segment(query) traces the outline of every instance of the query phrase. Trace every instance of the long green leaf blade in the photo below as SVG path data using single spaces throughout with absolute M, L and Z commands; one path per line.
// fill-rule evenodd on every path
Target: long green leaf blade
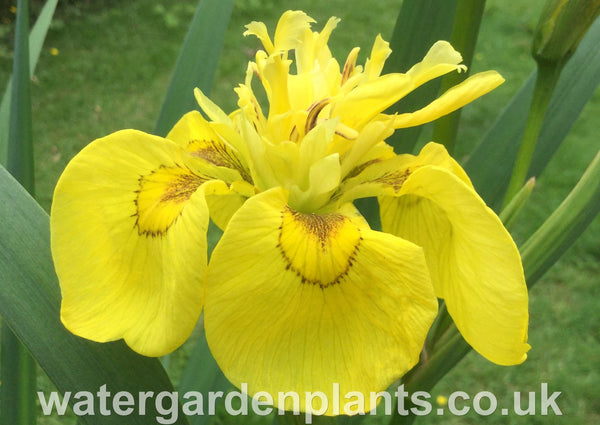
M 222 391 L 224 392 L 232 386 L 221 371 L 213 357 L 208 346 L 204 333 L 203 331 L 197 341 L 194 350 L 189 358 L 181 378 L 179 386 L 179 393 L 183 395 L 191 391 L 195 391 L 205 395 L 211 392 Z M 203 425 L 207 423 L 210 417 L 207 410 L 204 410 L 204 415 L 191 416 L 189 419 L 191 425 Z M 207 404 L 203 408 L 208 409 Z
M 184 113 L 198 108 L 193 95 L 193 88 L 198 87 L 207 95 L 210 91 L 220 56 L 224 35 L 227 28 L 233 5 L 233 0 L 200 0 L 198 7 L 191 23 L 173 73 L 169 87 L 159 115 L 154 134 L 165 136 L 171 128 Z
M 600 213 L 600 151 L 599 151 L 576 186 L 569 195 L 527 242 L 522 248 L 523 264 L 527 274 L 529 287 L 535 282 L 549 269 L 583 232 L 587 227 Z
M 1 377 L 2 381 L 0 423 L 30 425 L 35 424 L 36 412 L 35 396 L 36 380 L 36 366 L 35 362 L 27 350 L 13 333 L 10 328 L 3 322 L 2 327 L 2 357 L 1 361 L 2 371 Z
M 600 21 L 598 18 L 564 69 L 547 112 L 529 171 L 528 177 L 539 176 L 568 133 L 583 108 L 593 94 L 600 81 Z M 528 110 L 531 100 L 535 79 L 535 71 L 513 99 L 467 161 L 465 168 L 478 191 L 491 208 L 498 210 L 507 187 L 524 129 Z
M 9 123 L 7 170 L 33 195 L 34 189 L 33 148 L 32 132 L 30 82 L 29 47 L 28 35 L 29 31 L 28 6 L 28 0 L 19 0 L 18 4 L 15 37 L 15 45 Z
M 42 47 L 54 13 L 58 0 L 48 0 L 43 7 L 29 35 L 29 56 L 30 70 L 29 75 L 32 76 L 41 53 Z M 6 164 L 9 121 L 9 106 L 11 102 L 11 94 L 12 78 L 10 78 L 7 87 L 0 104 L 0 134 L 0 164 Z
M 10 85 L 11 96 L 8 137 L 7 169 L 23 186 L 29 193 L 33 194 L 34 188 L 33 149 L 31 115 L 29 44 L 29 7 L 28 0 L 19 0 L 17 8 L 13 70 L 14 77 Z M 2 343 L 1 372 L 0 402 L 2 422 L 18 425 L 31 425 L 36 423 L 35 398 L 36 366 L 28 351 L 19 341 L 8 326 L 3 323 L 2 330 Z
M 78 391 L 89 391 L 94 398 L 104 384 L 111 394 L 121 391 L 127 391 L 135 397 L 141 392 L 153 392 L 152 396 L 145 404 L 145 414 L 141 414 L 137 403 L 131 415 L 121 416 L 114 413 L 108 417 L 98 411 L 99 400 L 95 400 L 96 414 L 81 416 L 81 423 L 97 425 L 156 423 L 156 418 L 168 416 L 158 410 L 155 400 L 158 394 L 163 391 L 173 392 L 171 382 L 157 359 L 142 357 L 132 352 L 121 342 L 100 344 L 84 340 L 69 333 L 60 322 L 60 293 L 50 252 L 49 217 L 43 210 L 9 174 L 5 169 L 0 168 L 0 270 L 0 313 L 18 337 L 25 345 L 61 392 L 71 392 L 70 404 L 77 402 L 74 398 Z M 176 424 L 189 424 L 183 414 L 177 412 Z M 168 408 L 169 399 L 165 399 L 165 408 Z M 112 410 L 111 398 L 107 407 Z

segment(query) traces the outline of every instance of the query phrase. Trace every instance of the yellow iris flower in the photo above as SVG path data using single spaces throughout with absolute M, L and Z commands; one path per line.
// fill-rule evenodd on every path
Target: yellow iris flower
M 391 49 L 379 36 L 364 67 L 356 64 L 358 48 L 351 51 L 343 67 L 333 58 L 326 43 L 338 20 L 332 17 L 321 32 L 312 32 L 312 19 L 301 11 L 287 11 L 281 17 L 272 40 L 263 23 L 252 22 L 245 33 L 259 37 L 264 47 L 249 65 L 245 83 L 238 86 L 239 108 L 228 116 L 197 89 L 196 97 L 208 120 L 198 112 L 187 113 L 164 139 L 134 130 L 120 131 L 90 143 L 69 163 L 56 188 L 51 215 L 52 251 L 62 291 L 61 320 L 72 333 L 100 342 L 122 339 L 134 350 L 146 356 L 163 356 L 180 346 L 190 335 L 203 309 L 206 336 L 213 355 L 229 380 L 238 387 L 247 382 L 250 395 L 263 390 L 274 395 L 281 391 L 322 391 L 331 397 L 332 383 L 339 383 L 340 393 L 381 391 L 417 364 L 427 333 L 437 313 L 438 298 L 442 298 L 462 335 L 481 355 L 498 364 L 509 365 L 525 361 L 527 349 L 528 298 L 519 253 L 508 232 L 475 191 L 467 175 L 440 144 L 428 143 L 418 155 L 396 154 L 384 141 L 396 129 L 425 123 L 457 109 L 501 84 L 504 79 L 493 70 L 473 75 L 419 111 L 389 116 L 382 111 L 427 81 L 453 71 L 463 71 L 462 58 L 447 42 L 437 41 L 421 62 L 405 73 L 380 74 Z M 379 197 L 383 232 L 372 230 L 351 202 L 362 197 Z M 206 235 L 209 217 L 225 231 L 207 264 Z M 265 116 L 254 94 L 251 81 L 256 76 L 265 89 L 269 108 Z

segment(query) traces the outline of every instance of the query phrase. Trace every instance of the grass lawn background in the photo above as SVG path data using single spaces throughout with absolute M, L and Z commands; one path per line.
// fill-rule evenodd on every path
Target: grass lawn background
M 134 128 L 152 132 L 173 66 L 196 4 L 190 0 L 176 2 L 137 0 L 132 2 L 98 1 L 73 2 L 60 6 L 38 65 L 32 87 L 37 196 L 42 206 L 49 211 L 54 185 L 68 161 L 91 140 L 123 128 Z M 550 392 L 563 391 L 557 402 L 564 416 L 502 416 L 498 413 L 490 416 L 443 417 L 429 416 L 417 420 L 422 424 L 596 424 L 600 421 L 600 221 L 596 219 L 584 235 L 531 292 L 530 354 L 525 364 L 514 367 L 495 366 L 473 352 L 433 390 L 433 398 L 460 390 L 472 395 L 483 390 L 493 392 L 499 400 L 499 408 L 512 406 L 512 392 L 520 390 L 525 400 L 529 391 L 538 392 L 538 413 L 540 384 L 547 381 Z M 227 113 L 237 107 L 233 87 L 243 80 L 247 62 L 259 45 L 254 37 L 242 37 L 243 25 L 253 20 L 263 20 L 271 30 L 282 11 L 291 8 L 304 10 L 317 20 L 316 29 L 320 29 L 331 14 L 343 18 L 331 38 L 332 51 L 341 63 L 353 46 L 361 46 L 360 64 L 365 60 L 377 33 L 389 40 L 401 0 L 366 2 L 250 0 L 236 3 L 211 96 Z M 507 0 L 489 0 L 487 4 L 472 71 L 497 69 L 507 80 L 503 86 L 464 109 L 463 122 L 458 138 L 457 159 L 464 159 L 535 66 L 529 54 L 531 36 L 543 1 L 515 2 Z M 534 193 L 513 233 L 517 242 L 522 243 L 560 203 L 576 182 L 599 147 L 600 91 L 595 94 L 544 175 L 540 176 Z M 9 21 L 4 21 L 0 36 L 0 81 L 6 81 L 11 69 Z M 174 355 L 171 370 L 176 381 L 190 344 Z M 72 418 L 40 417 L 39 424 L 75 423 Z M 40 376 L 40 388 L 46 391 L 51 388 L 46 378 Z M 225 418 L 226 423 L 243 422 L 243 418 Z M 58 55 L 51 55 L 50 48 L 58 48 Z M 212 419 L 216 424 L 223 421 L 222 417 Z

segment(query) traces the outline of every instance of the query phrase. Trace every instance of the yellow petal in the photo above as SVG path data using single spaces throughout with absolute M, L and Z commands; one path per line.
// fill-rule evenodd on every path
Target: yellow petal
M 336 60 L 332 58 L 331 52 L 328 46 L 329 37 L 340 21 L 340 19 L 336 17 L 330 17 L 321 32 L 317 33 L 313 33 L 314 37 L 314 44 L 312 45 L 314 57 L 312 67 L 307 69 L 312 70 L 317 64 L 322 69 L 332 66 L 337 69 L 337 73 L 325 73 L 329 76 L 339 76 L 339 65 Z M 302 67 L 298 66 L 298 71 L 300 74 Z M 304 46 L 300 46 L 302 49 Z
M 363 76 L 368 82 L 379 77 L 383 69 L 385 62 L 391 53 L 392 51 L 389 47 L 389 43 L 384 40 L 379 34 L 375 41 L 369 58 L 366 63 Z
M 235 148 L 226 143 L 213 129 L 198 111 L 191 111 L 183 116 L 176 124 L 167 136 L 167 139 L 174 141 L 186 150 L 193 158 L 198 158 L 216 166 L 228 168 L 239 173 L 239 177 L 232 176 L 230 182 L 242 179 L 251 183 L 252 179 L 242 157 Z
M 267 53 L 272 53 L 274 49 L 273 44 L 268 34 L 267 26 L 262 22 L 253 21 L 246 25 L 247 30 L 243 34 L 244 36 L 253 35 L 257 37 L 261 42 Z
M 425 56 L 422 61 L 413 66 L 407 73 L 413 80 L 416 88 L 426 82 L 455 70 L 461 71 L 467 68 L 463 65 L 459 65 L 462 60 L 462 56 L 446 41 L 440 40 L 433 45 Z
M 287 197 L 281 189 L 273 189 L 250 198 L 232 218 L 226 231 L 212 255 L 208 273 L 205 310 L 205 326 L 208 343 L 215 358 L 228 379 L 237 386 L 247 382 L 250 395 L 266 390 L 278 405 L 278 391 L 312 392 L 322 391 L 333 401 L 333 383 L 339 383 L 341 395 L 356 390 L 368 396 L 369 391 L 382 391 L 413 366 L 418 360 L 424 339 L 437 310 L 437 303 L 430 283 L 421 249 L 399 238 L 371 230 L 350 204 L 335 212 L 326 215 L 300 214 L 286 206 Z M 301 396 L 300 410 L 310 410 Z M 326 415 L 336 414 L 330 403 Z M 289 398 L 282 407 L 291 409 Z M 366 411 L 375 406 L 367 404 Z
M 497 87 L 505 81 L 496 71 L 487 71 L 471 76 L 461 83 L 453 87 L 447 91 L 441 96 L 420 110 L 410 113 L 406 113 L 391 117 L 394 128 L 403 128 L 416 126 L 433 121 L 462 107 Z
M 429 142 L 420 151 L 413 164 L 413 169 L 427 165 L 435 165 L 444 168 L 452 173 L 470 187 L 474 188 L 467 174 L 454 158 L 452 158 L 443 145 L 433 142 Z
M 376 79 L 361 84 L 352 90 L 334 105 L 331 114 L 334 117 L 340 117 L 342 123 L 352 128 L 359 130 L 368 122 L 384 110 L 412 91 L 414 86 L 411 78 L 405 74 L 386 74 Z
M 502 365 L 518 364 L 524 361 L 529 347 L 527 343 L 528 309 L 528 296 L 518 249 L 495 213 L 489 209 L 475 191 L 448 170 L 435 166 L 424 166 L 411 173 L 403 183 L 397 197 L 384 197 L 380 199 L 383 230 L 423 246 L 437 296 L 445 300 L 449 312 L 466 341 L 477 351 L 489 360 Z
M 271 53 L 279 53 L 294 49 L 300 45 L 306 30 L 310 30 L 310 24 L 315 22 L 315 20 L 302 11 L 293 11 L 289 10 L 284 12 L 278 22 L 274 37 L 274 52 L 268 52 Z
M 221 192 L 206 195 L 206 201 L 210 212 L 210 216 L 213 221 L 221 230 L 225 230 L 229 221 L 233 215 L 243 204 L 249 197 L 255 195 L 254 187 L 244 181 L 237 182 L 234 182 L 227 193 Z
M 125 130 L 94 141 L 81 151 L 67 166 L 56 187 L 51 214 L 52 252 L 62 292 L 61 318 L 67 329 L 80 336 L 101 342 L 123 338 L 130 347 L 143 355 L 160 356 L 174 350 L 184 342 L 192 331 L 202 308 L 202 278 L 206 265 L 206 234 L 208 212 L 202 191 L 211 184 L 211 193 L 219 192 L 218 183 L 206 183 L 209 178 L 191 167 L 187 154 L 173 142 L 133 130 Z
M 261 75 L 261 79 L 269 100 L 269 116 L 283 114 L 287 113 L 290 109 L 290 103 L 288 87 L 289 68 L 291 63 L 289 60 L 283 60 L 280 56 L 276 55 L 270 57 L 265 60 L 260 69 Z
M 209 117 L 212 122 L 220 123 L 231 124 L 231 120 L 223 111 L 198 88 L 194 88 L 194 94 L 197 101 L 202 110 Z
M 431 142 L 424 146 L 418 156 L 408 154 L 398 155 L 388 158 L 384 156 L 375 158 L 356 167 L 349 172 L 339 190 L 340 195 L 337 203 L 350 202 L 359 198 L 387 195 L 392 196 L 398 195 L 401 190 L 406 179 L 416 170 L 424 166 L 433 165 L 441 167 L 451 172 L 472 189 L 472 184 L 466 173 L 460 166 L 448 153 L 444 146 L 436 143 Z

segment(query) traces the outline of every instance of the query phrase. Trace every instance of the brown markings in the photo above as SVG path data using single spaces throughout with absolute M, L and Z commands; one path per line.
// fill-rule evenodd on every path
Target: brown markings
M 312 129 L 316 126 L 319 113 L 332 101 L 328 98 L 326 98 L 314 103 L 310 106 L 308 110 L 308 114 L 305 125 L 305 130 L 304 134 L 306 134 Z
M 152 186 L 159 186 L 163 191 L 159 198 L 155 201 L 158 205 L 167 203 L 176 204 L 180 204 L 186 201 L 190 198 L 200 185 L 211 179 L 195 173 L 187 167 L 176 164 L 172 167 L 168 167 L 164 165 L 160 165 L 157 169 L 144 176 L 140 176 L 138 180 L 139 188 L 135 191 L 136 197 L 134 203 L 136 207 L 136 212 L 131 216 L 136 218 L 134 227 L 137 227 L 139 236 L 144 235 L 148 237 L 162 237 L 175 222 L 180 215 L 183 209 L 178 214 L 165 228 L 158 229 L 143 228 L 140 222 L 140 199 L 143 194 L 144 190 L 153 190 Z M 167 176 L 171 171 L 174 176 L 171 181 L 165 181 L 165 177 L 158 174 L 166 172 Z
M 295 221 L 302 225 L 306 233 L 307 233 L 315 237 L 319 240 L 322 250 L 326 247 L 327 240 L 331 237 L 335 237 L 340 227 L 344 222 L 345 218 L 340 214 L 333 213 L 321 215 L 317 214 L 303 214 L 289 209 Z
M 384 184 L 392 187 L 396 193 L 399 191 L 406 180 L 413 170 L 407 168 L 403 170 L 398 170 L 392 171 L 385 173 L 381 176 L 371 181 L 371 182 Z
M 161 197 L 159 202 L 164 202 L 181 203 L 187 201 L 202 183 L 208 180 L 195 174 L 190 171 L 190 174 L 183 174 L 178 176 L 171 184 L 167 185 L 165 191 Z
M 344 180 L 346 180 L 357 176 L 369 166 L 375 163 L 381 162 L 381 160 L 379 159 L 374 159 L 369 161 L 368 161 L 359 165 L 358 165 L 352 169 L 350 171 L 344 178 Z
M 290 133 L 289 140 L 295 143 L 298 143 L 299 139 L 299 133 L 296 125 L 294 125 Z
M 354 48 L 347 57 L 342 74 L 342 77 L 340 85 L 343 86 L 350 77 L 354 70 L 356 66 L 356 61 L 358 53 L 359 48 Z
M 360 229 L 356 227 L 359 237 L 349 256 L 345 268 L 334 279 L 327 282 L 320 280 L 306 277 L 302 271 L 293 266 L 293 259 L 289 257 L 282 244 L 282 233 L 284 225 L 285 215 L 290 214 L 294 221 L 301 225 L 307 236 L 316 238 L 319 242 L 320 247 L 323 252 L 326 250 L 329 239 L 335 238 L 342 226 L 348 221 L 347 217 L 337 213 L 321 214 L 302 214 L 287 207 L 281 214 L 282 223 L 279 228 L 279 238 L 278 247 L 286 263 L 286 270 L 291 270 L 300 278 L 302 284 L 318 285 L 322 289 L 338 284 L 345 278 L 355 261 L 363 238 L 360 234 Z
M 203 159 L 215 165 L 229 168 L 237 170 L 242 178 L 246 181 L 252 184 L 252 180 L 248 172 L 237 157 L 225 144 L 217 142 L 213 140 L 193 140 L 188 143 L 188 149 L 191 156 L 198 157 Z

